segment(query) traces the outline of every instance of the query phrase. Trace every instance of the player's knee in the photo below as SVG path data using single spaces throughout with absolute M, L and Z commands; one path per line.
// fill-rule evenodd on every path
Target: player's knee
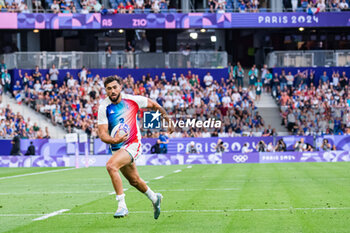
M 118 170 L 117 166 L 114 166 L 116 165 L 110 162 L 107 162 L 106 167 L 106 168 L 109 173 L 113 172 L 117 172 Z

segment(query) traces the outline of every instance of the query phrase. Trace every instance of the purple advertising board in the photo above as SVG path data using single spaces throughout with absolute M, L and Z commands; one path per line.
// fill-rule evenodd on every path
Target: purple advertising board
M 252 163 L 279 163 L 302 162 L 350 162 L 350 151 L 339 151 L 321 152 L 317 152 L 267 152 L 235 153 L 209 153 L 187 154 L 141 154 L 136 162 L 136 164 L 140 166 L 147 165 L 173 165 L 196 164 L 229 164 Z M 0 167 L 67 167 L 76 165 L 76 160 L 75 156 L 61 155 L 56 156 L 0 156 Z M 111 155 L 94 155 L 87 158 L 85 156 L 79 156 L 78 159 L 79 167 L 84 167 L 86 164 L 86 158 L 89 166 L 105 166 Z
M 146 14 L 112 14 L 102 15 L 99 13 L 88 14 L 68 13 L 53 14 L 37 13 L 8 13 L 4 12 L 0 13 L 0 29 L 109 29 L 124 28 L 137 29 L 141 28 L 156 29 L 176 29 L 199 28 L 282 28 L 291 27 L 289 28 L 301 27 L 346 27 L 350 26 L 349 18 L 350 12 L 322 12 L 315 15 L 309 15 L 305 12 L 261 13 L 220 13 L 215 14 L 211 13 L 160 13 L 156 14 L 152 13 Z
M 279 140 L 282 139 L 286 145 L 287 151 L 294 151 L 294 150 L 293 146 L 295 145 L 298 140 L 299 142 L 301 138 L 304 138 L 304 142 L 308 144 L 313 145 L 313 136 L 277 136 L 275 146 Z
M 278 163 L 299 162 L 339 162 L 350 161 L 350 156 L 349 151 L 337 151 L 323 152 L 318 151 L 314 152 L 286 152 L 260 153 L 260 158 L 259 162 L 262 163 Z
M 69 162 L 69 156 L 0 156 L 0 167 L 65 167 L 72 166 Z
M 215 149 L 218 139 L 217 137 L 213 137 L 209 138 L 170 138 L 168 146 L 168 154 L 185 154 L 187 146 L 192 142 L 194 142 L 198 152 L 201 153 L 214 153 Z M 240 152 L 244 144 L 247 143 L 249 149 L 253 149 L 253 151 L 256 151 L 256 146 L 259 141 L 263 140 L 266 144 L 273 143 L 273 137 L 233 137 L 229 138 L 221 138 L 226 148 L 226 153 L 235 153 Z M 94 142 L 94 154 L 108 154 L 109 152 L 108 145 L 104 143 L 99 139 L 95 139 Z M 157 139 L 150 139 L 146 138 L 142 140 L 142 153 L 151 153 L 151 147 L 156 143 Z
M 322 143 L 323 139 L 327 139 L 328 141 L 332 146 L 335 145 L 337 150 L 343 150 L 350 151 L 350 135 L 325 135 L 321 137 L 318 137 L 316 140 L 316 148 L 320 150 L 321 150 Z
M 259 152 L 253 152 L 249 153 L 244 153 L 246 154 L 240 153 L 236 154 L 228 153 L 224 153 L 222 157 L 222 163 L 229 163 L 227 164 L 236 163 L 259 163 Z

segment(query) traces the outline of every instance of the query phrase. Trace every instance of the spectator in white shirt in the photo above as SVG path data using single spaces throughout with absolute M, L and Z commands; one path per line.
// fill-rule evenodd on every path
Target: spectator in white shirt
M 252 149 L 249 149 L 248 143 L 245 143 L 242 148 L 241 152 L 244 153 L 249 153 L 253 151 Z
M 241 97 L 240 92 L 239 94 L 235 88 L 233 95 L 232 93 L 232 99 L 234 104 L 241 100 Z
M 51 6 L 51 11 L 52 9 L 53 13 L 60 13 L 60 7 L 56 0 L 54 0 Z
M 144 0 L 136 0 L 135 3 L 135 8 L 140 9 L 144 9 Z
M 74 87 L 75 83 L 75 81 L 73 77 L 74 76 L 70 76 L 70 78 L 67 82 L 68 89 L 69 88 L 70 88 Z
M 79 12 L 82 14 L 88 14 L 89 12 L 89 10 L 88 10 L 86 5 L 83 5 L 83 9 Z
M 229 107 L 231 102 L 232 102 L 231 98 L 229 97 L 227 92 L 226 92 L 224 97 L 222 98 L 222 102 L 224 107 Z
M 290 73 L 292 72 L 288 72 L 288 75 L 286 77 L 287 81 L 287 85 L 290 89 L 293 85 L 294 79 L 294 76 Z
M 213 82 L 213 78 L 210 73 L 209 71 L 207 74 L 207 75 L 204 76 L 204 82 L 207 87 L 211 86 L 211 85 Z
M 325 0 L 318 0 L 317 7 L 318 9 L 319 7 L 320 12 L 325 12 L 326 10 L 326 5 L 324 1 Z
M 154 100 L 156 100 L 158 98 L 159 94 L 159 90 L 155 87 L 153 86 L 151 91 L 150 92 L 150 98 Z
M 343 1 L 338 4 L 340 5 L 338 5 L 341 10 L 347 10 L 349 7 L 347 2 L 345 1 L 347 0 L 341 0 Z

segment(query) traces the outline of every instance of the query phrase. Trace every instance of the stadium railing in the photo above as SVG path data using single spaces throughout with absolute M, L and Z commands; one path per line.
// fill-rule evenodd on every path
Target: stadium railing
M 3 55 L 4 60 L 7 65 L 8 69 L 20 68 L 21 69 L 33 69 L 37 65 L 42 69 L 49 69 L 54 63 L 58 69 L 76 69 L 85 66 L 91 68 L 222 68 L 227 66 L 228 58 L 227 52 L 208 51 L 188 52 L 150 53 L 145 53 L 137 52 L 133 53 L 123 52 L 112 52 L 111 56 L 107 56 L 106 52 L 102 51 L 96 52 L 79 52 L 74 51 L 70 52 L 19 52 Z
M 309 50 L 305 51 L 275 51 L 268 54 L 267 59 L 267 63 L 269 67 L 316 67 L 321 66 L 325 67 L 336 66 L 350 66 L 350 50 Z

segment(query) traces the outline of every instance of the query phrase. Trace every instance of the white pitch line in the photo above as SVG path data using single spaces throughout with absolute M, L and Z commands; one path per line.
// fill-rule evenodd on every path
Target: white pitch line
M 25 192 L 17 193 L 19 192 L 7 193 L 0 193 L 0 196 L 4 196 L 11 195 L 9 196 L 17 195 L 15 196 L 22 195 L 32 195 L 51 194 L 80 194 L 99 193 L 113 195 L 117 194 L 114 192 L 116 191 L 111 192 L 107 191 L 60 191 L 62 192 L 56 191 L 58 192 Z M 213 189 L 169 189 L 157 190 L 158 191 L 173 192 L 177 192 L 198 191 L 223 191 L 242 190 L 238 188 L 215 188 Z M 136 190 L 131 190 L 131 192 L 140 192 L 135 189 Z M 124 192 L 129 190 L 127 187 L 125 190 L 124 188 Z
M 19 175 L 11 176 L 4 177 L 0 177 L 0 180 L 10 179 L 13 178 L 22 177 L 35 175 L 44 174 L 58 172 L 70 170 L 77 169 L 75 168 L 69 168 L 65 169 L 59 169 L 55 170 L 47 171 L 32 173 L 23 174 Z
M 112 192 L 110 192 L 109 195 L 115 195 L 117 193 L 114 191 Z M 122 190 L 124 191 L 124 192 L 128 190 L 128 188 L 126 188 Z
M 59 191 L 55 192 L 26 192 L 4 193 L 0 193 L 0 196 L 13 195 L 27 195 L 34 194 L 32 195 L 49 194 L 80 194 L 97 193 L 104 193 L 106 194 L 110 192 L 108 191 L 60 191 L 62 192 Z
M 158 189 L 155 191 L 164 192 L 180 192 L 197 191 L 227 191 L 242 190 L 239 188 L 216 188 L 214 189 L 166 189 L 160 190 L 162 189 L 158 190 Z M 132 190 L 134 191 L 129 191 L 132 192 L 139 192 L 136 190 Z
M 192 166 L 187 166 L 187 168 L 192 168 Z
M 350 210 L 350 207 L 329 207 L 331 208 L 325 207 L 316 207 L 314 208 L 281 208 L 271 209 L 273 208 L 261 209 L 248 208 L 242 209 L 221 209 L 213 210 L 215 209 L 209 210 L 163 210 L 162 213 L 214 213 L 235 212 L 250 212 L 279 211 L 294 211 L 292 210 L 301 211 L 310 211 L 308 210 L 315 211 L 338 210 Z M 69 210 L 63 209 L 65 210 L 62 210 L 51 213 L 49 217 L 54 216 L 58 214 L 67 215 L 105 215 L 114 214 L 114 212 L 103 212 L 87 213 L 89 212 L 81 213 L 62 213 Z M 0 214 L 0 217 L 18 217 L 35 216 L 39 216 L 43 214 Z M 153 213 L 151 212 L 153 211 L 150 210 L 146 211 L 132 211 L 129 213 L 134 214 L 146 214 Z M 48 215 L 44 215 L 42 218 Z M 52 214 L 56 213 L 55 215 Z
M 47 218 L 55 216 L 63 213 L 64 212 L 69 211 L 69 209 L 61 209 L 61 210 L 50 213 L 38 218 L 34 219 L 33 220 L 33 221 L 37 221 L 47 219 Z
M 164 178 L 164 176 L 161 176 L 154 178 L 154 180 L 158 180 Z
M 178 173 L 182 171 L 183 170 L 175 170 L 174 173 Z

